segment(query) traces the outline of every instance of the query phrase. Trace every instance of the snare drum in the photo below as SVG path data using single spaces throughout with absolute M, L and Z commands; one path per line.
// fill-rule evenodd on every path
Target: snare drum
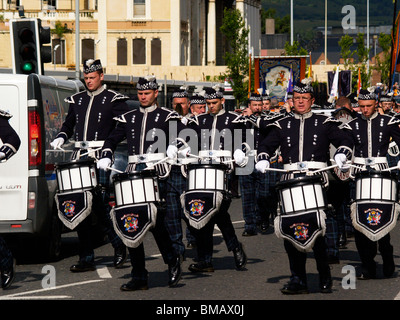
M 207 190 L 226 191 L 227 189 L 227 185 L 226 176 L 227 166 L 223 164 L 188 164 L 187 170 L 188 184 L 187 182 L 188 191 L 193 190 Z
M 97 185 L 97 181 L 95 161 L 92 157 L 87 159 L 55 164 L 59 192 L 73 191 L 78 190 L 87 190 L 95 188 Z
M 276 189 L 278 190 L 281 202 L 281 209 L 283 214 L 296 214 L 306 212 L 306 211 L 324 209 L 327 207 L 326 200 L 326 196 L 321 177 L 318 175 L 313 175 L 311 176 L 304 176 L 288 180 L 280 181 L 276 183 Z
M 397 201 L 397 178 L 395 174 L 388 171 L 383 172 L 381 171 L 372 170 L 370 171 L 361 171 L 356 174 L 356 189 L 355 200 L 378 200 Z
M 160 201 L 158 182 L 157 174 L 155 170 L 144 170 L 135 172 L 117 174 L 113 176 L 113 180 L 115 192 L 115 199 L 116 207 L 134 204 L 156 202 Z

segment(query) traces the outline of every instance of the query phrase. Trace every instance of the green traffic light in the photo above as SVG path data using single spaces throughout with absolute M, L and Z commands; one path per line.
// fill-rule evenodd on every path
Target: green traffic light
M 22 64 L 22 70 L 25 72 L 31 72 L 33 69 L 33 64 L 29 62 L 26 62 Z

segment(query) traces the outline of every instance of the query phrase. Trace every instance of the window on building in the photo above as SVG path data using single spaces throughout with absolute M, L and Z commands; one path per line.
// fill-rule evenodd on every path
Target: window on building
M 53 64 L 65 64 L 65 40 L 63 39 L 52 39 L 52 54 L 53 54 L 52 58 Z
M 146 16 L 146 0 L 133 0 L 133 16 L 136 17 L 142 17 Z
M 151 44 L 151 64 L 154 65 L 161 65 L 162 51 L 161 44 L 161 40 L 158 38 L 154 38 L 156 39 L 152 39 Z
M 94 39 L 83 39 L 81 45 L 82 43 L 82 49 L 81 53 L 82 57 L 82 63 L 86 60 L 90 59 L 94 59 L 95 48 Z
M 132 47 L 133 55 L 133 64 L 145 64 L 146 62 L 146 44 L 145 39 L 133 39 L 133 49 Z
M 126 65 L 128 64 L 127 49 L 127 40 L 125 39 L 118 39 L 117 42 L 117 65 Z

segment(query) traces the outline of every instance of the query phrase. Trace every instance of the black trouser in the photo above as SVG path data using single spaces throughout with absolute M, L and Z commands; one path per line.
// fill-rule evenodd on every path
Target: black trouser
M 359 254 L 362 265 L 363 271 L 368 272 L 370 276 L 376 276 L 376 264 L 374 260 L 377 254 L 378 249 L 381 254 L 384 266 L 386 263 L 393 264 L 393 247 L 390 242 L 390 234 L 386 235 L 377 241 L 373 241 L 360 232 L 356 230 L 354 233 L 356 246 Z
M 163 258 L 165 264 L 170 264 L 176 261 L 177 256 L 174 252 L 172 245 L 172 242 L 169 236 L 165 223 L 165 208 L 158 207 L 157 214 L 157 218 L 155 227 L 150 230 L 153 235 L 160 252 Z M 134 248 L 128 247 L 132 268 L 131 274 L 133 279 L 147 280 L 148 276 L 148 272 L 145 267 L 145 254 L 144 245 L 142 242 L 138 247 Z
M 101 225 L 104 229 L 104 231 L 108 238 L 114 248 L 116 248 L 123 245 L 122 241 L 117 235 L 113 227 L 112 222 L 109 216 L 109 213 L 103 199 L 103 196 L 99 190 L 93 191 L 92 209 L 90 215 L 79 224 L 76 228 L 77 233 L 79 241 L 79 255 L 80 261 L 93 262 L 94 258 L 93 241 L 93 219 L 96 218 L 99 225 Z
M 237 237 L 228 211 L 231 201 L 231 199 L 227 198 L 222 201 L 221 206 L 219 210 L 209 222 L 201 229 L 196 229 L 190 226 L 190 231 L 196 239 L 198 259 L 200 261 L 211 262 L 212 258 L 213 248 L 213 230 L 216 223 L 222 234 L 227 247 L 228 251 L 231 251 L 239 246 L 239 242 Z
M 298 277 L 305 284 L 307 283 L 306 270 L 306 265 L 307 253 L 297 250 L 291 242 L 287 240 L 284 240 L 284 246 L 289 258 L 290 269 L 292 277 Z M 317 268 L 321 279 L 326 279 L 330 277 L 330 269 L 327 258 L 325 238 L 323 236 L 319 236 L 315 241 L 313 248 L 313 251 L 316 262 Z

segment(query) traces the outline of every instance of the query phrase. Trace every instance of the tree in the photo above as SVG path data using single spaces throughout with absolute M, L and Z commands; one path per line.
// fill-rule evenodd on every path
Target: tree
M 220 29 L 225 37 L 228 44 L 228 49 L 225 54 L 224 57 L 228 72 L 226 74 L 226 78 L 228 78 L 233 90 L 233 93 L 236 99 L 240 103 L 245 102 L 248 97 L 248 84 L 249 62 L 248 41 L 249 29 L 245 27 L 245 23 L 240 11 L 237 9 L 225 8 L 223 21 Z M 247 76 L 247 80 L 243 80 L 246 78 Z
M 378 54 L 376 57 L 376 61 L 374 69 L 378 71 L 380 73 L 381 77 L 381 82 L 385 84 L 389 87 L 390 86 L 390 82 L 391 54 L 391 35 L 387 34 L 380 33 L 379 37 L 378 38 L 378 43 L 381 48 L 382 48 L 383 52 L 383 58 L 381 62 L 381 58 Z
M 292 46 L 289 42 L 286 42 L 284 47 L 285 51 L 285 55 L 290 56 L 302 55 L 306 55 L 308 54 L 307 50 L 302 47 L 300 47 L 300 43 L 298 41 L 294 41 Z
M 351 51 L 351 49 L 350 49 L 353 43 L 353 39 L 352 37 L 348 35 L 343 35 L 345 36 L 342 36 L 338 43 L 341 48 L 341 56 L 344 61 L 344 65 L 345 69 L 347 69 L 352 61 L 355 51 Z

